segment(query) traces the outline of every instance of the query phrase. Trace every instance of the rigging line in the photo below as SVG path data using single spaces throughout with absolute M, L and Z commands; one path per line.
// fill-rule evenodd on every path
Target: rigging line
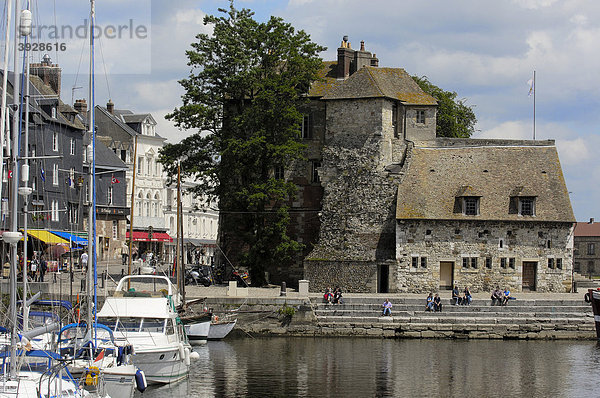
M 99 46 L 101 55 L 104 72 L 107 88 L 109 100 L 110 99 L 112 98 L 109 81 L 108 78 L 108 74 L 106 68 L 106 63 L 104 59 L 102 42 L 100 38 L 99 37 L 98 43 L 99 41 Z
M 55 35 L 55 54 L 56 64 L 59 64 L 59 56 L 58 47 L 59 49 L 58 42 L 58 35 Z M 56 5 L 56 0 L 54 0 L 53 3 L 53 7 L 54 25 L 57 30 L 58 28 L 57 20 Z

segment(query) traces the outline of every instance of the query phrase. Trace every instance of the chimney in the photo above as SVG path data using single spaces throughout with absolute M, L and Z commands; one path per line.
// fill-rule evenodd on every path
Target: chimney
M 75 101 L 74 108 L 78 113 L 84 115 L 85 117 L 88 109 L 86 99 L 78 99 Z
M 347 78 L 350 74 L 350 68 L 354 52 L 351 48 L 350 42 L 348 40 L 348 36 L 344 36 L 341 45 L 338 49 L 338 62 L 337 69 L 338 67 L 337 78 L 339 79 L 343 79 Z
M 589 224 L 593 224 L 594 222 L 594 218 L 590 218 Z
M 365 46 L 364 41 L 361 41 L 361 45 L 360 50 L 354 53 L 354 59 L 353 64 L 351 68 L 351 74 L 359 70 L 365 66 L 378 66 L 378 61 L 375 55 L 373 55 L 369 52 L 365 50 Z
M 60 67 L 56 64 L 52 64 L 49 54 L 45 54 L 41 63 L 32 63 L 30 66 L 30 74 L 37 76 L 42 80 L 45 85 L 49 87 L 60 97 L 61 87 L 61 77 L 62 71 Z
M 109 113 L 114 114 L 114 104 L 110 98 L 106 105 L 106 108 Z

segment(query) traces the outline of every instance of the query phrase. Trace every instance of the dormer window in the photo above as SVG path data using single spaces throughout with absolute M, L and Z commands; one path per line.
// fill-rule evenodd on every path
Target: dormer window
M 520 197 L 518 198 L 519 204 L 519 212 L 518 214 L 522 216 L 535 216 L 535 198 L 533 197 Z
M 56 119 L 57 116 L 56 107 L 52 107 L 51 110 L 51 117 L 54 119 Z
M 463 214 L 472 216 L 475 215 L 479 215 L 479 197 L 463 197 L 462 200 L 463 204 L 462 209 L 463 207 Z

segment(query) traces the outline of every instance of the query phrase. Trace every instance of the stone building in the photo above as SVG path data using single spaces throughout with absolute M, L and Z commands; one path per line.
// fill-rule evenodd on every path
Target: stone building
M 575 227 L 574 236 L 574 271 L 584 276 L 596 276 L 600 275 L 600 223 L 596 222 L 591 218 L 589 222 L 578 222 Z
M 318 235 L 305 237 L 312 248 L 304 260 L 304 275 L 314 292 L 335 284 L 353 292 L 426 292 L 450 287 L 454 284 L 469 285 L 472 291 L 488 290 L 497 285 L 519 291 L 524 289 L 563 292 L 571 287 L 573 214 L 555 146 L 553 141 L 530 141 L 439 139 L 435 136 L 437 101 L 422 91 L 404 69 L 379 67 L 377 58 L 364 50 L 364 45 L 356 52 L 345 39 L 338 51 L 338 62 L 324 63 L 323 79 L 312 86 L 306 120 L 312 122 L 308 158 L 319 163 L 317 169 L 322 196 L 313 201 L 321 205 L 317 227 Z

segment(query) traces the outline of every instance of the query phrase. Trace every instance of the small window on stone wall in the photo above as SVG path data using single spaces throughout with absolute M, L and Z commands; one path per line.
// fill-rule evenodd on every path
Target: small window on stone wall
M 551 247 L 551 240 L 547 240 L 546 245 L 546 246 L 549 250 Z
M 548 258 L 548 268 L 550 269 L 554 269 L 555 267 L 555 265 L 554 258 Z
M 469 258 L 465 257 L 464 256 L 462 260 L 463 268 L 469 268 Z
M 516 267 L 515 262 L 515 258 L 509 258 L 509 266 L 511 269 L 515 269 Z
M 426 268 L 427 266 L 427 257 L 421 257 L 421 266 L 422 268 Z
M 504 248 L 504 241 L 503 239 L 499 239 L 499 245 L 498 245 L 500 249 Z
M 576 272 L 580 272 L 580 263 L 578 262 L 574 262 L 574 271 Z
M 492 267 L 492 258 L 490 257 L 486 257 L 485 261 L 486 267 L 487 269 L 491 269 Z
M 506 262 L 507 264 L 506 258 L 501 258 L 500 260 L 500 264 L 501 268 L 506 268 L 507 266 Z
M 471 260 L 471 267 L 476 269 L 477 267 L 478 269 L 478 258 L 476 257 L 472 257 Z
M 558 269 L 562 269 L 562 258 L 557 258 L 556 261 L 556 268 Z
M 417 257 L 412 257 L 412 267 L 417 268 L 418 266 L 418 262 L 419 258 Z
M 416 113 L 416 123 L 423 124 L 425 124 L 425 111 L 423 110 L 417 110 Z

